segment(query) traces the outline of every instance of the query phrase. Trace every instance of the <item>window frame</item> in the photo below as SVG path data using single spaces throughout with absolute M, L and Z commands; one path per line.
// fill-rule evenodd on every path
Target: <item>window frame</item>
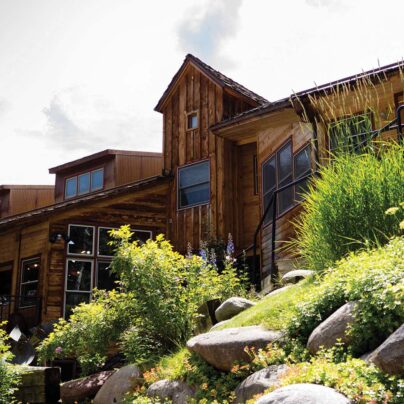
M 105 166 L 100 167 L 80 172 L 74 175 L 64 177 L 64 199 L 70 199 L 78 197 L 99 191 L 105 189 Z M 85 175 L 89 175 L 89 191 L 83 192 L 79 192 L 79 178 Z M 96 172 L 102 172 L 102 186 L 97 188 L 93 188 L 92 174 Z M 75 194 L 71 196 L 67 196 L 66 192 L 67 190 L 67 180 L 75 179 L 76 183 L 76 187 Z
M 114 227 L 98 226 L 97 229 L 97 246 L 96 252 L 98 253 L 94 255 L 97 257 L 98 259 L 98 257 L 106 259 L 112 259 L 113 255 L 107 255 L 99 254 L 100 248 L 100 230 L 103 229 L 112 230 L 116 230 L 119 228 Z
M 72 226 L 79 227 L 88 227 L 93 229 L 92 245 L 92 249 L 91 254 L 89 254 L 83 255 L 85 254 L 71 253 L 69 250 L 69 243 L 67 243 L 66 251 L 66 255 L 78 257 L 94 257 L 95 255 L 95 240 L 96 226 L 92 225 L 84 225 L 72 223 L 71 223 L 69 224 L 68 225 L 68 236 L 70 239 L 70 229 Z
M 210 168 L 211 164 L 210 159 L 197 160 L 198 161 L 187 164 L 177 167 L 177 179 L 176 183 L 177 189 L 177 211 L 181 211 L 187 209 L 199 206 L 209 205 L 211 200 L 211 170 Z M 180 188 L 180 171 L 185 168 L 186 168 L 207 162 L 208 163 L 208 175 L 209 181 L 205 182 L 198 183 L 191 186 Z M 180 193 L 182 189 L 190 188 L 199 185 L 205 184 L 208 183 L 209 187 L 209 196 L 208 201 L 195 203 L 185 206 L 181 206 L 181 202 Z
M 198 110 L 194 110 L 187 113 L 186 114 L 186 131 L 192 131 L 198 129 L 199 129 L 199 112 Z M 196 116 L 197 123 L 196 127 L 189 127 L 189 118 L 192 116 Z
M 37 285 L 37 294 L 36 299 L 40 298 L 39 297 L 38 294 L 39 290 L 40 272 L 42 264 L 41 255 L 36 255 L 38 256 L 34 256 L 26 258 L 21 259 L 20 267 L 19 282 L 19 292 L 18 307 L 21 308 L 27 308 L 36 307 L 36 304 L 30 305 L 22 305 L 22 289 L 23 285 L 32 284 L 36 283 Z M 24 265 L 28 262 L 35 262 L 35 261 L 39 264 L 38 279 L 35 281 L 22 282 L 23 278 L 24 269 Z
M 310 142 L 307 142 L 294 153 L 293 154 L 293 173 L 294 181 L 295 181 L 313 172 L 312 151 L 312 147 Z M 305 151 L 305 149 L 308 149 L 309 161 L 310 168 L 308 169 L 306 173 L 302 175 L 297 177 L 296 174 L 296 157 L 301 153 Z M 299 183 L 301 184 L 296 184 L 294 187 L 294 194 L 295 203 L 299 204 L 303 201 L 306 199 L 298 195 L 297 191 L 297 187 L 303 183 Z

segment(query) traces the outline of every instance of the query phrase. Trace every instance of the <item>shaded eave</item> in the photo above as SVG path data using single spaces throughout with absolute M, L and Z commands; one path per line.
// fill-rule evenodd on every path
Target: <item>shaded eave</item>
M 77 198 L 68 200 L 20 214 L 12 216 L 10 216 L 0 220 L 0 233 L 8 231 L 12 228 L 21 225 L 26 225 L 30 223 L 39 221 L 48 217 L 56 213 L 79 207 L 84 206 L 93 202 L 97 202 L 108 198 L 126 194 L 167 182 L 170 177 L 166 176 L 154 176 L 128 184 L 103 191 L 101 191 Z
M 190 63 L 211 80 L 220 87 L 229 90 L 230 93 L 233 92 L 252 103 L 253 106 L 262 105 L 267 103 L 269 101 L 226 76 L 200 60 L 200 59 L 190 54 L 188 54 L 185 58 L 183 63 L 180 68 L 174 76 L 158 102 L 154 110 L 158 112 L 162 112 L 166 101 L 172 93 L 178 82 L 182 77 L 187 67 Z
M 54 189 L 54 185 L 27 185 L 9 184 L 11 185 L 3 184 L 5 185 L 0 185 L 0 191 L 7 190 L 21 189 L 22 190 L 50 190 Z
M 162 157 L 162 153 L 151 152 L 139 151 L 119 150 L 111 149 L 107 149 L 102 151 L 92 154 L 76 160 L 71 161 L 55 167 L 49 169 L 49 173 L 53 174 L 93 161 L 101 159 L 107 157 L 112 157 L 118 155 L 123 155 L 145 157 Z

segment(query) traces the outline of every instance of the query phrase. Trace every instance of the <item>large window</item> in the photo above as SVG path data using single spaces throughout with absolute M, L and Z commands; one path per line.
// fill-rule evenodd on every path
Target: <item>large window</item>
M 328 127 L 328 131 L 330 146 L 330 151 L 333 153 L 337 153 L 341 151 L 357 151 L 367 144 L 371 137 L 372 125 L 371 116 L 368 112 L 367 114 L 354 115 L 331 123 Z
M 264 212 L 272 199 L 273 192 L 278 189 L 287 185 L 295 180 L 303 177 L 310 173 L 311 169 L 310 150 L 309 145 L 293 155 L 292 150 L 292 143 L 290 140 L 284 145 L 271 157 L 262 165 L 263 204 Z M 301 194 L 307 187 L 307 180 L 295 186 L 292 186 L 278 193 L 277 198 L 277 215 L 281 215 L 292 207 L 301 200 Z M 268 224 L 272 219 L 273 213 L 270 209 L 264 220 L 264 224 Z
M 202 162 L 183 167 L 178 170 L 178 209 L 209 203 L 210 199 L 210 176 L 209 161 L 204 161 Z
M 99 289 L 111 290 L 116 287 L 116 275 L 111 272 L 111 263 L 114 252 L 113 246 L 110 245 L 111 238 L 108 232 L 114 228 L 108 227 L 100 227 L 72 224 L 69 227 L 69 241 L 67 250 L 65 296 L 65 318 L 71 314 L 72 308 L 82 302 L 88 302 L 91 297 L 92 290 L 95 286 Z M 143 243 L 152 237 L 152 231 L 133 229 L 133 239 Z
M 22 261 L 21 266 L 20 291 L 20 298 L 19 307 L 28 307 L 36 305 L 37 301 L 40 267 L 41 262 L 39 257 L 28 259 Z
M 104 185 L 104 172 L 103 167 L 99 169 L 95 170 L 71 177 L 66 179 L 65 184 L 65 198 L 70 198 L 74 197 L 78 195 L 82 195 L 87 193 L 102 189 Z

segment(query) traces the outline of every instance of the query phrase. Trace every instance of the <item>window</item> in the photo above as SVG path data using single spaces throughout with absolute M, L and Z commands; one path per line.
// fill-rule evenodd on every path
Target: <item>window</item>
M 196 112 L 192 112 L 188 114 L 187 115 L 187 130 L 190 130 L 198 128 L 198 113 Z
M 99 227 L 75 224 L 69 224 L 69 241 L 67 250 L 65 296 L 65 317 L 69 317 L 73 308 L 81 302 L 88 302 L 91 297 L 93 287 L 100 289 L 111 290 L 116 287 L 117 276 L 111 272 L 111 264 L 114 251 L 114 247 L 108 244 L 111 238 L 108 232 L 114 228 L 108 227 Z M 152 237 L 152 231 L 135 229 L 133 231 L 133 239 L 139 240 L 142 243 Z
M 37 300 L 38 287 L 39 279 L 40 263 L 40 259 L 38 256 L 37 258 L 27 259 L 22 261 L 21 269 L 20 292 L 20 307 L 29 307 L 37 304 Z
M 205 161 L 200 163 L 190 165 L 179 169 L 178 174 L 178 209 L 209 203 L 210 197 L 210 176 L 209 161 Z
M 310 146 L 308 145 L 293 156 L 292 149 L 292 143 L 289 141 L 283 146 L 271 157 L 262 165 L 263 207 L 265 211 L 271 201 L 273 193 L 278 189 L 310 173 L 311 169 L 310 150 Z M 307 180 L 303 183 L 287 188 L 279 193 L 277 197 L 277 215 L 284 213 L 302 199 L 300 195 L 307 187 Z M 272 220 L 273 212 L 271 208 L 264 219 L 264 224 L 268 224 Z
M 372 127 L 371 115 L 368 113 L 366 114 L 356 115 L 342 119 L 341 119 L 328 125 L 328 130 L 330 146 L 330 151 L 334 153 L 341 151 L 354 151 L 367 144 L 371 137 Z
M 310 146 L 305 146 L 302 150 L 295 154 L 294 159 L 294 179 L 297 180 L 310 174 L 311 170 L 311 164 L 310 153 L 311 149 Z M 303 197 L 302 198 L 302 193 L 306 192 L 308 188 L 308 180 L 306 179 L 300 183 L 295 185 L 295 200 L 298 202 L 302 201 Z
M 78 195 L 82 195 L 87 193 L 102 189 L 104 186 L 104 172 L 103 168 L 84 173 L 77 176 L 71 177 L 66 179 L 65 184 L 65 198 L 70 198 L 74 197 Z
M 0 304 L 5 302 L 4 301 L 4 297 L 2 300 L 2 296 L 7 296 L 11 295 L 12 277 L 12 264 L 2 264 L 4 265 L 0 265 Z

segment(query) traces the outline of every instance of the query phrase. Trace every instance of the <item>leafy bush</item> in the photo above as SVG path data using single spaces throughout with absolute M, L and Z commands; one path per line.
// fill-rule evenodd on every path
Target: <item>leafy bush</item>
M 10 364 L 9 361 L 11 360 L 12 356 L 9 350 L 10 347 L 7 344 L 7 335 L 3 328 L 5 324 L 4 322 L 0 324 L 0 404 L 9 404 L 14 402 L 14 393 L 20 381 L 20 372 L 18 372 L 17 367 Z
M 73 313 L 68 321 L 61 319 L 55 325 L 55 330 L 42 342 L 38 348 L 39 360 L 52 360 L 56 358 L 76 358 L 81 366 L 83 374 L 89 374 L 95 371 L 103 365 L 107 357 L 108 350 L 118 339 L 123 331 L 130 325 L 133 312 L 132 300 L 130 295 L 113 291 L 109 292 L 97 291 L 92 302 L 87 304 L 81 304 L 73 309 Z
M 288 329 L 289 336 L 294 337 L 305 344 L 313 329 L 340 307 L 348 301 L 358 301 L 355 314 L 356 321 L 351 330 L 353 338 L 352 353 L 361 354 L 375 348 L 404 322 L 404 314 L 402 307 L 404 300 L 404 237 L 392 239 L 388 245 L 372 250 L 354 254 L 340 261 L 335 268 L 329 269 L 316 289 L 312 290 L 311 295 L 306 301 L 297 308 L 297 314 L 289 324 Z
M 216 268 L 202 258 L 191 254 L 186 257 L 174 251 L 170 243 L 161 235 L 154 240 L 149 240 L 143 245 L 130 242 L 131 233 L 127 225 L 112 233 L 118 244 L 117 253 L 112 265 L 114 271 L 119 275 L 123 288 L 130 293 L 134 301 L 136 325 L 124 334 L 122 342 L 123 349 L 129 360 L 135 362 L 142 362 L 147 358 L 152 361 L 163 353 L 174 350 L 186 342 L 191 336 L 197 317 L 197 310 L 204 303 L 212 299 L 225 299 L 235 294 L 240 295 L 245 295 L 246 291 L 242 280 L 238 276 L 231 257 L 227 260 L 223 271 L 219 273 Z
M 385 211 L 392 206 L 396 206 L 404 200 L 404 147 L 399 145 L 381 145 L 376 155 L 370 153 L 361 155 L 349 154 L 338 155 L 331 163 L 320 168 L 320 176 L 313 181 L 303 204 L 303 211 L 295 223 L 297 235 L 292 244 L 307 262 L 308 266 L 314 269 L 323 270 L 348 253 L 369 244 L 385 244 L 391 236 L 399 234 L 399 222 L 404 219 L 404 209 L 396 215 L 385 216 Z

